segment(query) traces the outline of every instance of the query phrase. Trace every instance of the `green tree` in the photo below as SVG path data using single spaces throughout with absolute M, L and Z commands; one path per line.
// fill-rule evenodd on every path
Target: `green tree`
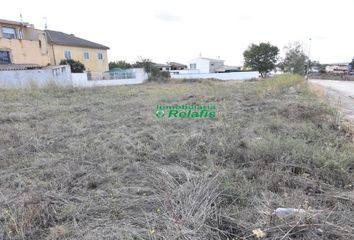
M 282 64 L 284 72 L 291 72 L 297 74 L 301 74 L 301 75 L 305 74 L 306 68 L 309 64 L 307 55 L 304 52 L 303 48 L 301 44 L 297 42 L 295 42 L 285 47 L 286 54 L 284 59 L 282 62 Z
M 310 67 L 317 67 L 317 68 L 321 67 L 321 63 L 320 62 L 315 60 L 313 61 L 311 61 L 309 60 Z
M 248 48 L 243 54 L 245 62 L 245 67 L 248 68 L 259 71 L 262 77 L 265 77 L 267 73 L 271 70 L 275 68 L 275 65 L 278 59 L 279 50 L 278 47 L 274 46 L 269 43 L 260 43 L 259 45 L 253 44 L 248 47 Z
M 349 65 L 350 65 L 350 70 L 353 71 L 354 69 L 354 57 Z
M 80 61 L 76 61 L 72 59 L 68 59 L 66 60 L 61 60 L 59 64 L 60 65 L 70 65 L 71 71 L 73 73 L 83 73 L 85 70 L 85 66 Z
M 135 68 L 144 68 L 144 69 L 149 75 L 149 81 L 163 82 L 167 82 L 170 78 L 170 76 L 169 72 L 161 72 L 159 68 L 155 66 L 157 65 L 149 59 L 140 59 L 134 63 L 133 66 Z
M 132 66 L 130 63 L 129 63 L 123 60 L 118 60 L 120 61 L 110 62 L 109 63 L 109 68 L 110 70 L 114 68 L 128 69 L 133 67 Z
M 318 61 L 314 60 L 315 61 L 312 61 L 308 59 L 307 65 L 309 66 L 309 73 L 318 72 L 323 72 L 323 71 L 325 68 L 325 66 Z M 307 68 L 306 66 L 305 69 Z
M 151 59 L 140 59 L 136 61 L 133 65 L 134 68 L 144 68 L 144 70 L 148 73 L 158 72 L 156 71 L 159 70 L 152 61 Z

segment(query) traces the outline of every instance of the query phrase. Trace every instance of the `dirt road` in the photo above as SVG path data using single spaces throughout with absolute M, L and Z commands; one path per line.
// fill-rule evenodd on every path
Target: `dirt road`
M 345 119 L 350 120 L 353 125 L 354 123 L 354 82 L 350 81 L 345 81 L 323 80 L 316 80 L 310 79 L 309 82 L 314 85 L 320 87 L 324 90 L 325 96 L 331 104 L 340 108 L 342 117 Z

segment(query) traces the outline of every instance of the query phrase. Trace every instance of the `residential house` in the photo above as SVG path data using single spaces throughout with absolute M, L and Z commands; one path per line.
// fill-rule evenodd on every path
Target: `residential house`
M 169 62 L 166 64 L 170 65 L 171 69 L 169 70 L 182 70 L 187 69 L 187 65 L 181 64 L 182 63 L 173 62 Z
M 7 20 L 0 19 L 0 63 L 2 66 L 12 64 L 20 65 L 25 66 L 45 66 L 51 63 L 48 54 L 48 45 L 46 39 L 45 33 L 43 31 L 35 29 L 31 24 L 23 22 L 19 22 Z
M 155 68 L 156 67 L 161 71 L 169 71 L 171 70 L 171 66 L 168 64 L 164 64 L 154 63 Z
M 167 64 L 164 64 L 154 63 L 155 67 L 156 67 L 161 71 L 175 72 L 175 71 L 187 69 L 187 67 L 186 65 L 174 62 L 167 62 Z
M 199 57 L 194 59 L 189 62 L 189 69 L 192 70 L 198 70 L 199 73 L 214 73 L 218 71 L 216 70 L 224 66 L 224 60 L 207 58 L 201 57 Z
M 52 65 L 58 65 L 62 59 L 73 59 L 79 61 L 85 65 L 86 71 L 91 72 L 104 72 L 109 70 L 108 63 L 107 51 L 109 47 L 93 42 L 77 37 L 72 34 L 67 34 L 62 32 L 50 30 L 45 30 L 49 46 L 49 54 L 50 60 Z
M 87 71 L 96 72 L 104 72 L 109 70 L 108 65 L 107 50 L 110 49 L 106 46 L 77 37 L 72 34 L 68 34 L 61 32 L 49 30 L 42 31 L 34 28 L 34 26 L 28 23 L 0 19 L 0 63 L 2 69 L 6 65 L 6 69 L 24 69 L 47 66 L 48 65 L 59 65 L 60 61 L 64 59 L 71 59 L 78 60 L 84 64 Z

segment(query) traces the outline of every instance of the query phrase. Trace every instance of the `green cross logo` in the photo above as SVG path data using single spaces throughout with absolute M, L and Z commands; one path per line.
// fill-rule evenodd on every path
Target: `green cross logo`
M 156 117 L 159 118 L 163 118 L 165 114 L 164 111 L 160 110 L 157 110 L 155 113 Z

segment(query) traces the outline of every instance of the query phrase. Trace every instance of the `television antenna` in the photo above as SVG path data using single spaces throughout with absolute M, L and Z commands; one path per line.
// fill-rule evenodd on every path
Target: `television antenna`
M 47 17 L 43 17 L 44 21 L 44 28 L 46 31 L 48 26 L 47 25 Z

